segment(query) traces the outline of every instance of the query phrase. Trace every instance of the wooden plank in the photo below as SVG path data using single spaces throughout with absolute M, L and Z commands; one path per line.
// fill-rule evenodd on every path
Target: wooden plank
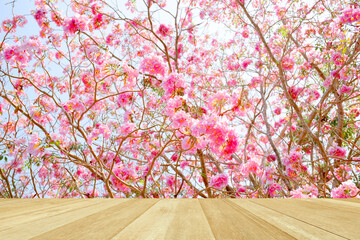
M 232 202 L 226 200 L 216 199 L 200 199 L 203 210 L 207 218 L 213 233 L 216 239 L 296 239 L 289 234 L 277 228 L 243 208 Z
M 332 208 L 341 208 L 341 211 L 348 211 L 352 213 L 355 213 L 360 214 L 360 204 L 357 203 L 352 201 L 338 201 L 331 199 L 316 199 L 314 202 L 314 199 L 303 199 L 304 201 L 309 202 L 313 204 L 318 204 Z
M 20 200 L 12 202 L 13 203 L 9 202 L 8 204 L 0 206 L 0 215 L 1 219 L 5 219 L 15 216 L 22 216 L 22 215 L 34 212 L 41 210 L 50 209 L 56 206 L 62 205 L 71 204 L 75 202 L 80 199 L 42 199 L 34 200 L 36 199 L 32 200 L 26 200 L 22 201 Z M 0 221 L 0 227 L 1 225 L 1 220 Z
M 62 226 L 37 236 L 31 239 L 50 239 L 54 240 L 59 239 L 102 239 L 109 239 L 115 235 L 147 210 L 157 202 L 157 199 L 131 199 L 128 201 L 119 201 L 116 205 L 101 211 L 98 211 L 93 214 L 86 216 Z
M 16 211 L 18 213 L 15 215 L 3 217 L 0 213 L 1 216 L 0 221 L 0 231 L 5 231 L 15 226 L 45 218 L 60 214 L 71 210 L 80 208 L 85 207 L 89 205 L 94 205 L 98 200 L 93 201 L 89 201 L 78 199 L 75 201 L 66 201 L 68 200 L 52 202 L 53 203 L 49 206 L 45 204 L 48 203 L 48 200 L 42 200 L 43 204 L 47 207 L 32 209 L 32 205 L 26 205 L 27 209 L 23 209 L 23 213 Z
M 246 199 L 228 199 L 231 201 L 262 219 L 275 227 L 280 229 L 297 239 L 305 239 L 314 240 L 318 239 L 321 240 L 325 239 L 330 240 L 335 239 L 339 239 L 339 236 L 329 232 L 307 223 L 298 220 L 294 218 L 275 211 L 249 201 Z M 282 201 L 281 199 L 278 201 Z
M 307 223 L 339 236 L 340 237 L 344 237 L 350 239 L 358 239 L 360 232 L 360 212 L 356 210 L 352 212 L 342 208 L 341 206 L 337 207 L 331 207 L 317 203 L 318 199 L 310 201 L 302 199 L 251 199 L 250 201 L 286 215 Z
M 100 199 L 97 200 L 93 199 L 89 199 L 83 200 L 77 199 L 82 206 L 77 206 L 77 208 L 70 208 L 75 206 L 74 205 L 70 206 L 66 211 L 59 214 L 42 218 L 35 221 L 23 223 L 11 228 L 4 231 L 0 232 L 0 235 L 4 237 L 4 239 L 29 239 L 36 236 L 67 224 L 82 218 L 111 207 L 119 204 L 119 201 L 108 200 Z M 66 208 L 65 206 L 62 207 Z
M 336 200 L 341 201 L 351 202 L 360 203 L 360 198 L 346 198 L 348 199 L 342 198 L 337 198 L 332 200 Z
M 111 239 L 120 239 L 191 239 L 202 240 L 200 239 L 208 240 L 215 239 L 199 202 L 197 199 L 163 199 L 156 204 L 124 229 L 118 234 Z

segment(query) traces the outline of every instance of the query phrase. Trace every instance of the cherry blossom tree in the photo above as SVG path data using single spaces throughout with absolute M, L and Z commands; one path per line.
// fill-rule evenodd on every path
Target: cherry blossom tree
M 258 0 L 140 0 L 118 1 L 92 0 L 35 0 L 34 9 L 27 15 L 15 15 L 11 18 L 2 20 L 0 54 L 0 198 L 80 197 L 201 198 L 229 197 L 234 198 L 359 198 L 360 178 L 360 97 L 359 93 L 360 5 L 354 0 L 316 0 L 312 1 Z M 21 28 L 33 28 L 32 34 L 21 34 Z

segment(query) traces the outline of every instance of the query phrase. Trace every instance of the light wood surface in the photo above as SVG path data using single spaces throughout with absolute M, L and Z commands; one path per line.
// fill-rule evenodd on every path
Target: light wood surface
M 130 239 L 221 239 L 344 239 L 360 239 L 360 201 L 356 199 L 215 199 L 18 199 L 14 200 L 0 199 L 0 239 Z

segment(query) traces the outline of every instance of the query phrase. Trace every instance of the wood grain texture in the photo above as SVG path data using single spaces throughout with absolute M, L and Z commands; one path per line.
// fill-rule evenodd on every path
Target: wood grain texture
M 69 223 L 60 227 L 37 236 L 33 239 L 65 239 L 69 240 L 72 239 L 76 240 L 85 239 L 109 239 L 118 233 L 156 203 L 159 200 L 153 199 L 137 199 L 129 201 L 119 201 L 116 205 L 101 211 L 92 214 L 75 221 Z
M 330 240 L 335 239 L 339 239 L 339 236 L 307 223 L 298 220 L 294 218 L 254 203 L 249 201 L 245 199 L 231 199 L 231 201 L 250 212 L 267 222 L 271 224 L 275 227 L 280 229 L 297 239 L 310 240 L 321 240 L 325 239 Z
M 205 199 L 207 200 L 200 200 L 204 212 L 208 220 L 214 235 L 217 239 L 296 239 L 280 229 L 276 228 L 272 225 L 243 208 L 230 201 L 214 199 L 216 200 Z
M 25 215 L 23 216 L 23 220 L 19 220 L 15 225 L 9 228 L 9 227 L 0 232 L 0 236 L 2 236 L 6 239 L 29 239 L 38 235 L 44 233 L 48 232 L 56 228 L 67 224 L 77 220 L 85 217 L 89 215 L 110 207 L 120 203 L 117 201 L 113 201 L 89 199 L 90 200 L 79 200 L 72 205 L 61 205 L 53 210 L 46 211 L 42 213 L 48 212 L 48 214 L 43 216 L 43 218 L 39 218 L 35 220 L 31 216 Z
M 237 199 L 94 199 L 15 199 L 15 200 L 0 200 L 0 239 L 8 239 L 12 240 L 23 239 L 143 239 L 265 239 L 360 239 L 360 201 L 356 199 Z
M 200 239 L 208 240 L 215 239 L 208 224 L 207 220 L 197 199 L 178 200 L 176 199 L 166 199 L 160 201 L 140 217 L 118 234 L 113 239 L 186 239 Z
M 359 239 L 360 233 L 360 211 L 354 208 L 352 212 L 348 209 L 343 207 L 330 207 L 319 199 L 316 200 L 318 201 L 302 199 L 283 199 L 280 201 L 277 199 L 252 199 L 250 201 L 278 212 L 322 229 L 336 235 L 340 238 L 342 237 L 350 239 Z

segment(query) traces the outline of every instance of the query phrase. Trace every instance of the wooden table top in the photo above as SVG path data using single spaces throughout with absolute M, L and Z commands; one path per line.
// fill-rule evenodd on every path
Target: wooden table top
M 91 239 L 207 239 L 331 239 L 360 239 L 360 199 L 18 199 L 12 200 L 0 199 L 0 239 Z

